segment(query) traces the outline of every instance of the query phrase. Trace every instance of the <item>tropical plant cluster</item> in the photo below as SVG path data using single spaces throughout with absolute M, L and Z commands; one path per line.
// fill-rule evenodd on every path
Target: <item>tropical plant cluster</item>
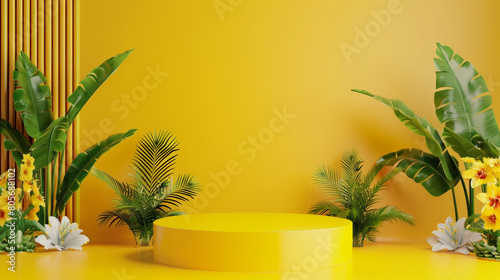
M 377 235 L 382 224 L 386 222 L 401 222 L 412 225 L 414 224 L 414 218 L 410 215 L 399 210 L 393 206 L 386 206 L 379 208 L 374 208 L 375 204 L 380 202 L 379 192 L 384 189 L 384 184 L 400 171 L 397 169 L 392 171 L 374 183 L 378 170 L 377 168 L 371 169 L 366 175 L 362 173 L 363 162 L 359 154 L 356 150 L 350 150 L 343 153 L 341 159 L 341 172 L 335 171 L 331 168 L 323 165 L 318 167 L 313 175 L 313 180 L 317 186 L 319 186 L 331 200 L 320 201 L 313 206 L 309 212 L 315 214 L 333 216 L 348 219 L 353 222 L 353 246 L 358 247 L 362 247 L 365 240 L 375 242 Z
M 500 185 L 500 159 L 496 158 L 484 158 L 481 160 L 476 160 L 472 158 L 464 158 L 466 169 L 461 175 L 466 179 L 470 179 L 471 185 L 475 188 L 480 187 L 483 191 L 476 196 L 479 201 L 484 203 L 480 214 L 471 215 L 468 219 L 468 229 L 482 234 L 482 240 L 471 243 L 473 250 L 478 257 L 499 260 L 500 262 Z
M 131 51 L 127 51 L 109 59 L 93 70 L 81 81 L 75 91 L 68 97 L 67 101 L 70 105 L 65 115 L 54 120 L 52 109 L 52 95 L 49 88 L 46 84 L 47 80 L 41 71 L 35 66 L 24 52 L 20 53 L 16 61 L 13 75 L 16 86 L 13 96 L 15 110 L 21 115 L 27 137 L 4 119 L 0 119 L 0 133 L 5 137 L 4 146 L 6 150 L 10 151 L 18 167 L 22 166 L 23 156 L 28 154 L 35 160 L 31 170 L 34 181 L 38 183 L 41 196 L 45 198 L 46 205 L 39 205 L 38 217 L 43 224 L 48 223 L 48 216 L 58 216 L 62 214 L 68 201 L 79 188 L 81 184 L 98 158 L 103 154 L 126 138 L 134 134 L 135 130 L 129 130 L 128 132 L 112 135 L 77 155 L 66 171 L 64 162 L 67 136 L 68 130 L 84 106 L 96 91 L 121 64 Z
M 34 163 L 34 158 L 28 154 L 22 155 L 21 171 L 18 179 L 22 182 L 22 188 L 8 187 L 8 183 L 9 171 L 2 174 L 0 181 L 0 251 L 33 252 L 36 246 L 34 234 L 37 231 L 44 230 L 43 226 L 39 223 L 37 214 L 41 207 L 45 206 L 44 198 L 41 195 L 36 182 L 33 177 Z M 14 238 L 11 242 L 11 233 L 14 233 Z M 11 174 L 15 177 L 15 172 Z
M 380 169 L 385 166 L 394 166 L 399 168 L 410 178 L 424 187 L 432 196 L 440 196 L 451 190 L 454 206 L 455 220 L 459 220 L 455 186 L 461 185 L 466 202 L 467 216 L 474 215 L 474 189 L 471 185 L 467 185 L 462 176 L 457 158 L 449 152 L 455 152 L 461 158 L 468 158 L 481 159 L 487 157 L 497 159 L 500 155 L 500 132 L 492 108 L 492 98 L 484 79 L 476 70 L 473 65 L 454 52 L 451 48 L 438 43 L 436 53 L 438 57 L 434 59 L 436 70 L 436 91 L 434 95 L 434 102 L 437 119 L 445 126 L 441 133 L 424 118 L 415 114 L 409 107 L 400 100 L 387 98 L 370 93 L 364 90 L 352 90 L 371 97 L 392 109 L 397 118 L 408 128 L 418 135 L 424 137 L 429 152 L 416 149 L 404 149 L 384 155 L 376 162 Z
M 434 232 L 435 236 L 428 239 L 434 250 L 446 249 L 465 253 L 465 249 L 475 252 L 478 257 L 500 260 L 500 222 L 499 218 L 500 200 L 498 185 L 500 166 L 500 132 L 492 108 L 492 98 L 484 79 L 470 63 L 457 54 L 449 47 L 438 43 L 436 53 L 438 57 L 434 59 L 436 70 L 436 90 L 434 96 L 434 102 L 437 119 L 445 126 L 441 133 L 424 118 L 415 114 L 409 107 L 400 100 L 387 98 L 373 94 L 367 91 L 355 89 L 354 91 L 371 97 L 391 108 L 397 117 L 405 126 L 418 135 L 424 137 L 428 152 L 417 149 L 405 149 L 384 155 L 377 162 L 377 167 L 394 166 L 416 182 L 421 184 L 432 196 L 440 196 L 451 190 L 457 224 L 447 220 L 446 224 L 463 233 L 461 238 L 457 239 L 456 232 L 440 229 Z M 461 185 L 465 201 L 468 219 L 464 222 L 459 217 L 455 186 Z M 476 196 L 484 205 L 480 214 L 475 214 L 474 208 Z M 465 172 L 461 172 L 459 162 L 453 153 L 457 154 L 463 160 Z M 479 239 L 472 232 L 481 233 Z

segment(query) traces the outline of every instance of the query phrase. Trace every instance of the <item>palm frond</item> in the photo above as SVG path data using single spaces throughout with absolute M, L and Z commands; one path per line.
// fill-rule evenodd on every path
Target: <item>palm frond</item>
M 133 158 L 132 165 L 133 168 L 141 178 L 144 183 L 144 185 L 148 187 L 151 193 L 156 193 L 155 189 L 159 187 L 161 183 L 167 181 L 172 174 L 178 149 L 178 141 L 170 132 L 160 131 L 159 133 L 153 132 L 148 133 L 139 141 Z
M 402 171 L 403 170 L 399 168 L 395 168 L 381 178 L 379 179 L 377 183 L 381 186 L 385 185 L 391 179 Z M 378 190 L 380 190 L 379 188 Z
M 380 172 L 381 168 L 380 167 L 375 165 L 367 174 L 364 179 L 364 184 L 371 186 L 374 188 L 373 184 L 375 184 L 374 181 L 376 177 Z M 383 186 L 390 180 L 395 176 L 401 172 L 402 172 L 402 169 L 398 168 L 394 168 L 388 173 L 377 181 L 376 183 L 381 185 L 379 186 Z
M 122 226 L 129 223 L 130 216 L 128 213 L 121 211 L 113 211 L 107 210 L 105 211 L 99 215 L 98 220 L 97 219 L 98 226 L 103 226 L 107 224 L 110 228 L 114 223 L 116 227 L 117 226 Z
M 128 198 L 132 198 L 133 196 L 133 190 L 127 183 L 123 183 L 119 181 L 107 173 L 96 168 L 94 166 L 91 170 L 91 174 L 104 182 L 110 187 L 121 197 Z
M 389 223 L 398 222 L 402 222 L 410 225 L 414 225 L 414 218 L 410 215 L 406 213 L 401 211 L 397 208 L 393 206 L 384 206 L 384 207 L 377 209 L 371 211 L 367 213 L 367 221 L 369 221 L 368 226 L 374 227 L 378 227 L 381 223 L 386 222 L 391 222 Z
M 194 176 L 190 174 L 181 174 L 170 188 L 167 188 L 167 194 L 165 198 L 162 202 L 159 208 L 165 207 L 171 210 L 175 207 L 179 207 L 182 203 L 188 201 L 198 194 L 200 190 L 199 185 Z
M 351 220 L 352 222 L 352 219 L 349 219 L 349 217 L 351 214 L 351 209 L 347 208 L 343 209 L 342 210 L 342 211 L 337 214 L 337 217 Z M 354 221 L 353 222 L 354 224 Z
M 309 209 L 309 213 L 311 214 L 324 215 L 333 216 L 337 216 L 341 211 L 333 202 L 329 201 L 320 201 L 314 205 Z
M 370 241 L 371 242 L 376 242 L 376 238 L 379 233 L 379 230 L 377 229 L 371 229 L 370 231 L 363 235 L 366 237 L 364 238 Z
M 159 216 L 160 214 L 161 218 L 175 216 L 185 215 L 186 213 L 181 211 L 175 210 L 163 211 L 165 210 L 159 210 Z
M 338 173 L 331 168 L 325 165 L 321 165 L 317 167 L 312 176 L 313 181 L 316 186 L 319 186 L 324 193 L 330 196 L 337 196 L 341 195 L 339 188 L 342 182 Z
M 341 162 L 341 168 L 343 175 L 343 179 L 349 183 L 347 184 L 357 183 L 361 183 L 363 178 L 362 168 L 363 161 L 360 157 L 358 150 L 352 149 L 343 153 L 340 160 Z

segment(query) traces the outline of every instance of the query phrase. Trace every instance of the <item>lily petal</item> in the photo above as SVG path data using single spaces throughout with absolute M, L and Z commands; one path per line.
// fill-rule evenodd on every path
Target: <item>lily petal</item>
M 459 252 L 465 255 L 468 255 L 469 253 L 468 248 L 467 250 L 466 246 L 462 246 L 464 247 L 461 247 L 456 250 L 455 251 L 455 252 Z

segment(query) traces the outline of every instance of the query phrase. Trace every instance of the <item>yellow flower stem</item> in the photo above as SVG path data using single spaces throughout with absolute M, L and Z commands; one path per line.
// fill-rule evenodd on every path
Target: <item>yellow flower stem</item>
M 456 198 L 455 189 L 454 191 L 454 186 L 451 186 L 453 200 L 455 213 L 455 221 L 458 221 L 459 218 L 458 213 Z
M 54 216 L 55 208 L 55 182 L 55 176 L 56 166 L 54 162 L 55 161 L 51 162 L 49 166 L 51 166 L 51 182 L 50 186 L 51 190 L 51 199 L 50 197 L 51 203 L 52 201 L 51 208 L 49 209 L 50 213 L 50 216 Z
M 469 218 L 472 214 L 473 216 L 475 211 L 474 208 L 474 199 L 475 197 L 474 192 L 474 188 L 472 186 L 472 180 L 470 180 L 469 183 L 470 203 L 469 201 L 470 207 Z
M 440 161 L 445 174 L 447 179 L 451 181 L 453 180 L 453 178 L 450 171 L 450 166 L 448 166 L 447 162 L 443 155 L 439 156 L 439 158 Z M 458 210 L 456 200 L 456 196 L 454 188 L 456 186 L 450 186 L 451 188 L 453 198 L 456 222 L 459 218 L 458 214 Z M 456 163 L 453 164 L 456 166 Z
M 57 193 L 59 193 L 61 185 L 61 182 L 62 174 L 65 152 L 65 151 L 66 146 L 59 154 L 58 172 L 58 178 L 56 187 L 57 189 Z
M 29 210 L 30 212 L 34 207 L 31 203 L 28 208 L 25 210 L 23 212 L 20 218 L 22 219 L 26 218 L 24 217 L 29 214 Z
M 485 184 L 481 185 L 481 187 L 482 193 L 486 193 L 487 191 L 487 186 L 488 185 Z
M 52 198 L 51 180 L 52 168 L 52 164 L 50 164 L 45 168 L 47 168 L 46 181 L 46 213 L 47 217 L 51 216 L 52 214 L 52 201 L 51 196 Z
M 463 178 L 461 174 L 460 173 L 460 178 L 464 193 L 466 204 L 468 216 L 472 215 L 474 214 L 474 210 L 473 206 L 471 209 L 471 206 L 469 202 L 469 197 L 467 192 L 467 188 Z M 458 171 L 459 169 L 459 167 L 457 163 L 454 163 L 454 164 Z M 474 197 L 475 196 L 471 195 L 471 201 L 473 201 Z M 467 163 L 465 163 L 466 168 L 467 167 Z M 469 188 L 469 194 L 470 192 L 470 186 Z M 455 220 L 458 221 L 458 220 L 459 219 Z
M 46 193 L 45 188 L 46 184 L 45 179 L 45 173 L 46 169 L 44 168 L 37 171 L 39 183 L 39 190 L 41 195 L 45 198 L 46 198 Z M 45 207 L 41 206 L 40 209 L 42 209 L 38 212 L 39 222 L 43 225 L 47 224 L 48 220 L 47 217 L 47 207 Z

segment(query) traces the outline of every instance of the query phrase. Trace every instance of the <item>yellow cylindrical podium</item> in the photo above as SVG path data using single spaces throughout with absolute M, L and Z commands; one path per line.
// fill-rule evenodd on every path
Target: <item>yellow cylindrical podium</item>
M 154 222 L 154 235 L 153 243 L 155 260 L 166 265 L 180 268 L 213 271 L 242 272 L 282 272 L 320 269 L 342 264 L 350 261 L 352 256 L 352 222 L 348 220 L 325 216 L 301 214 L 269 213 L 214 213 L 177 216 L 160 219 Z

